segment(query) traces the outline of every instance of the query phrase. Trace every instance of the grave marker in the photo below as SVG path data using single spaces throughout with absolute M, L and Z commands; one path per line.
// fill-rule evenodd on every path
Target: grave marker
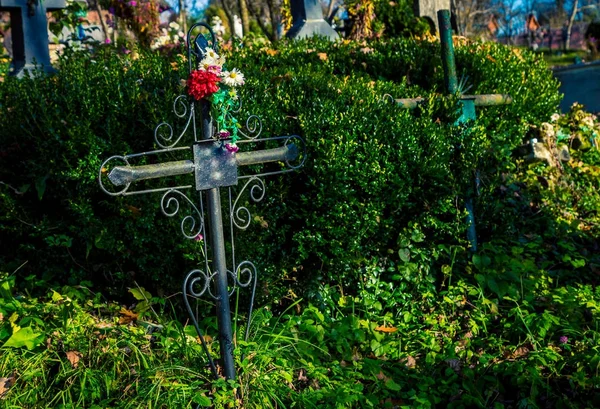
M 319 0 L 291 0 L 292 26 L 285 36 L 291 38 L 304 38 L 311 37 L 316 35 L 323 36 L 333 41 L 339 38 L 338 34 L 335 31 L 324 19 L 322 7 Z
M 452 95 L 461 90 L 458 81 L 455 61 L 449 10 L 440 10 L 437 14 L 439 23 L 440 39 L 442 59 L 445 83 L 447 94 Z M 476 119 L 475 107 L 493 106 L 509 104 L 513 101 L 509 95 L 495 94 L 473 95 L 466 95 L 464 94 L 460 96 L 461 102 L 461 115 L 456 124 L 460 124 Z M 473 192 L 470 192 L 465 199 L 465 205 L 468 215 L 467 220 L 468 224 L 467 237 L 470 244 L 470 251 L 477 251 L 477 240 L 475 224 L 475 218 L 473 206 Z M 409 109 L 413 109 L 423 102 L 424 98 L 412 98 L 408 99 L 395 99 L 395 102 L 401 107 Z M 475 187 L 472 191 L 477 191 L 479 183 L 478 176 L 476 176 Z
M 51 66 L 48 43 L 48 22 L 46 12 L 66 8 L 66 0 L 0 0 L 0 11 L 10 11 L 13 57 L 10 74 L 20 78 L 40 65 L 46 73 L 55 71 Z
M 109 157 L 101 166 L 98 177 L 102 190 L 113 196 L 162 192 L 161 209 L 166 216 L 173 217 L 179 213 L 181 203 L 187 204 L 193 213 L 184 217 L 180 225 L 184 238 L 202 240 L 205 259 L 204 269 L 193 269 L 184 279 L 183 294 L 186 307 L 200 339 L 214 377 L 222 375 L 229 379 L 235 379 L 231 313 L 229 299 L 235 288 L 252 286 L 246 334 L 247 339 L 257 278 L 257 268 L 249 261 L 237 262 L 234 241 L 234 229 L 247 229 L 251 222 L 251 214 L 247 207 L 241 205 L 240 198 L 247 191 L 253 201 L 258 202 L 265 196 L 265 185 L 261 177 L 294 171 L 303 165 L 305 157 L 304 149 L 300 150 L 297 144 L 304 146 L 303 140 L 298 136 L 282 136 L 267 138 L 259 138 L 262 128 L 261 120 L 252 114 L 246 122 L 246 132 L 239 130 L 244 139 L 238 141 L 239 145 L 274 143 L 281 145 L 275 148 L 241 152 L 232 149 L 229 137 L 221 137 L 221 132 L 215 132 L 215 122 L 211 116 L 211 102 L 205 99 L 195 101 L 186 95 L 181 95 L 174 100 L 174 111 L 177 117 L 185 120 L 184 129 L 175 140 L 172 125 L 163 122 L 155 128 L 155 141 L 161 149 L 141 153 Z M 197 299 L 206 294 L 216 302 L 222 371 L 221 375 L 207 347 L 196 316 L 190 303 L 190 298 Z M 217 51 L 216 37 L 209 25 L 198 23 L 190 28 L 187 35 L 189 69 L 191 73 L 197 63 L 210 49 L 208 41 L 200 32 L 195 38 L 191 35 L 196 28 L 202 27 L 209 31 L 213 51 Z M 128 190 L 133 183 L 154 179 L 164 181 L 171 177 L 193 173 L 195 184 L 190 184 L 133 191 Z M 189 155 L 188 159 L 136 166 L 131 166 L 130 159 L 146 158 L 167 153 Z M 239 173 L 240 167 L 271 162 L 283 162 L 286 167 L 263 173 L 246 175 Z M 229 211 L 226 215 L 229 223 L 230 248 L 229 261 L 226 253 L 224 221 L 221 203 L 221 188 L 228 188 Z M 187 146 L 177 146 L 190 129 L 194 142 Z M 187 190 L 199 192 L 198 205 L 183 192 Z M 112 191 L 106 188 L 104 182 L 107 178 L 113 186 L 124 187 L 118 191 Z M 199 133 L 196 126 L 196 106 L 200 110 L 201 124 Z M 233 187 L 241 181 L 245 182 L 235 197 Z M 212 257 L 212 272 L 209 263 L 209 250 Z M 115 161 L 121 162 L 120 166 L 109 166 Z M 209 223 L 206 229 L 205 217 Z

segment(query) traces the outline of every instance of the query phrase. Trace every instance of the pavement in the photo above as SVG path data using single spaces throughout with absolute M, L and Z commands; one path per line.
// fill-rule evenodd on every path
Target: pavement
M 578 64 L 553 69 L 554 76 L 560 81 L 560 91 L 565 95 L 560 105 L 561 112 L 568 112 L 572 104 L 576 102 L 583 104 L 588 112 L 595 113 L 600 113 L 600 61 L 588 63 Z

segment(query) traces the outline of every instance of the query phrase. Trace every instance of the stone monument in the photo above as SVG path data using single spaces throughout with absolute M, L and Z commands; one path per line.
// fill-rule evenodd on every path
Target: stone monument
M 338 39 L 338 35 L 332 27 L 324 20 L 323 11 L 319 0 L 291 0 L 291 10 L 293 23 L 292 28 L 285 34 L 289 38 L 305 38 L 317 35 L 326 37 L 332 41 Z
M 46 12 L 66 8 L 65 0 L 0 0 L 0 11 L 10 11 L 12 42 L 12 58 L 10 74 L 18 77 L 22 77 L 29 72 L 35 70 L 36 66 L 41 66 L 45 72 L 54 72 L 50 62 L 48 31 L 48 22 Z
M 432 33 L 437 33 L 437 28 L 439 27 L 439 23 L 437 13 L 440 10 L 451 10 L 451 4 L 450 0 L 414 0 L 413 6 L 415 15 L 421 17 L 425 18 L 429 21 Z

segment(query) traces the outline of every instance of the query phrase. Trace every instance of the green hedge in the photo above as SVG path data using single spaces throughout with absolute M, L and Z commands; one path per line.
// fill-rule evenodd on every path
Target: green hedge
M 520 53 L 496 44 L 471 44 L 457 47 L 458 74 L 466 73 L 473 87 L 468 93 L 511 93 L 513 105 L 480 109 L 479 118 L 469 130 L 450 125 L 458 118 L 456 98 L 434 99 L 410 113 L 384 100 L 384 93 L 399 97 L 431 96 L 443 93 L 443 76 L 437 43 L 400 39 L 363 44 L 310 41 L 278 44 L 273 50 L 261 45 L 236 48 L 229 55 L 230 65 L 240 67 L 247 77 L 241 121 L 251 112 L 263 118 L 265 135 L 300 134 L 307 142 L 309 158 L 302 172 L 269 181 L 267 199 L 253 209 L 256 227 L 241 236 L 243 251 L 261 266 L 264 282 L 273 284 L 280 279 L 326 281 L 351 288 L 356 282 L 362 260 L 378 256 L 398 259 L 397 250 L 405 235 L 420 230 L 431 244 L 465 245 L 462 197 L 471 189 L 472 173 L 477 167 L 488 179 L 477 208 L 482 237 L 492 236 L 505 214 L 492 200 L 503 169 L 510 165 L 509 153 L 523 139 L 529 123 L 541 123 L 555 111 L 559 101 L 558 86 L 543 62 L 531 53 Z M 11 272 L 24 263 L 19 275 L 75 282 L 87 279 L 119 292 L 134 279 L 148 287 L 169 287 L 164 277 L 181 277 L 197 259 L 197 246 L 181 239 L 174 221 L 160 214 L 158 196 L 111 198 L 100 192 L 96 178 L 101 161 L 111 155 L 144 151 L 152 147 L 154 125 L 165 120 L 173 122 L 172 101 L 182 90 L 179 80 L 185 73 L 172 68 L 185 66 L 176 52 L 169 56 L 142 51 L 127 55 L 116 54 L 111 48 L 101 48 L 93 54 L 71 53 L 62 56 L 56 76 L 19 80 L 8 78 L 0 86 L 0 141 L 2 160 L 0 176 L 2 263 Z M 264 286 L 264 293 L 278 298 L 289 286 Z

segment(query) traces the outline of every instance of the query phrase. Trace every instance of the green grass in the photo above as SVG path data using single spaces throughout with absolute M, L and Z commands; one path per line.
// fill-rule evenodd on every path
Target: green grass
M 543 53 L 543 57 L 544 59 L 550 67 L 566 66 L 571 65 L 576 63 L 576 59 L 582 61 L 589 62 L 593 60 L 592 56 L 585 50 L 569 50 L 565 52 L 556 50 L 551 51 L 547 49 L 542 48 L 537 51 Z

